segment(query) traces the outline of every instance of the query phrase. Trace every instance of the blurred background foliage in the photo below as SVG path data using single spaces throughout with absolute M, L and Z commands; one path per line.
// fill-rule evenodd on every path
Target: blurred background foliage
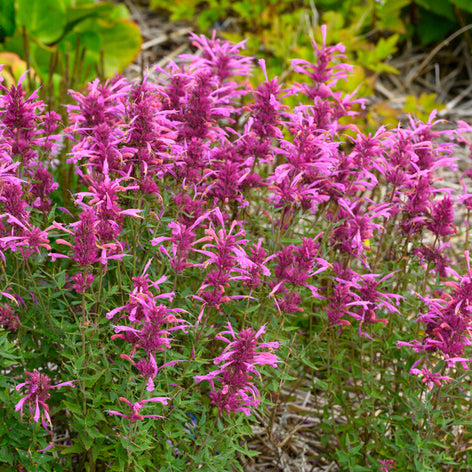
M 359 96 L 369 97 L 373 94 L 377 78 L 383 73 L 398 74 L 397 70 L 386 61 L 405 47 L 420 46 L 429 49 L 452 33 L 472 22 L 472 1 L 468 0 L 244 0 L 158 0 L 149 0 L 149 7 L 169 12 L 171 20 L 191 20 L 202 33 L 208 34 L 215 28 L 225 38 L 235 41 L 247 39 L 247 54 L 266 58 L 269 77 L 278 76 L 286 80 L 291 73 L 290 60 L 294 58 L 313 60 L 312 40 L 322 41 L 318 26 L 325 23 L 328 27 L 328 44 L 344 43 L 349 63 L 355 66 L 348 84 L 337 84 L 347 92 L 352 92 L 357 89 Z M 443 105 L 437 102 L 435 94 L 424 93 L 408 97 L 402 111 L 406 113 L 414 112 L 421 119 L 427 118 L 433 109 L 441 109 Z M 362 116 L 368 126 L 374 126 L 379 120 L 393 125 L 397 123 L 399 111 L 381 102 L 370 107 Z M 472 45 L 469 34 L 464 32 L 470 50 Z
M 30 89 L 46 84 L 41 91 L 48 96 L 48 101 L 56 99 L 62 103 L 68 88 L 80 88 L 86 83 L 96 77 L 112 76 L 116 72 L 120 72 L 139 55 L 141 44 L 141 35 L 138 27 L 130 18 L 130 13 L 125 5 L 109 1 L 97 2 L 93 0 L 0 0 L 0 63 L 5 64 L 3 75 L 10 83 L 17 80 L 27 68 L 33 72 L 28 76 Z
M 110 77 L 116 72 L 122 72 L 139 54 L 142 40 L 138 25 L 131 20 L 127 5 L 138 4 L 150 8 L 173 21 L 187 20 L 195 32 L 210 35 L 214 29 L 224 38 L 237 42 L 246 39 L 247 55 L 265 57 L 269 78 L 278 76 L 281 82 L 293 80 L 290 62 L 293 57 L 313 61 L 312 41 L 322 42 L 319 25 L 327 24 L 329 44 L 343 43 L 346 48 L 347 61 L 355 67 L 348 82 L 337 85 L 347 93 L 357 92 L 358 96 L 373 97 L 381 74 L 397 75 L 400 81 L 405 79 L 388 60 L 406 49 L 430 49 L 453 33 L 472 23 L 472 1 L 468 0 L 173 0 L 135 0 L 117 1 L 77 0 L 0 0 L 0 63 L 5 64 L 2 75 L 12 84 L 29 68 L 28 87 L 32 91 L 43 84 L 40 90 L 41 97 L 51 105 L 68 102 L 67 89 L 79 89 L 95 77 Z M 413 113 L 424 121 L 433 109 L 445 107 L 430 90 L 420 90 L 414 95 L 406 87 L 400 110 L 386 101 L 375 100 L 359 117 L 360 126 L 373 129 L 380 121 L 395 127 L 400 113 Z M 472 51 L 472 38 L 466 30 L 462 36 Z M 262 80 L 262 70 L 256 69 L 253 83 Z

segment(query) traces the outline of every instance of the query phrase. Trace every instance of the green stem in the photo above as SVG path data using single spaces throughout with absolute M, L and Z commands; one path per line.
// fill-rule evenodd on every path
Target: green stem
M 186 372 L 189 366 L 191 361 L 195 354 L 197 345 L 204 328 L 206 325 L 210 316 L 212 310 L 211 306 L 204 318 L 202 324 L 201 322 L 200 328 L 196 335 L 195 339 L 193 343 L 192 348 L 188 357 L 181 376 L 182 381 L 184 380 Z
M 56 330 L 53 323 L 50 312 L 49 311 L 46 307 L 42 297 L 41 292 L 38 287 L 37 283 L 33 275 L 31 268 L 29 264 L 28 258 L 25 258 L 25 264 L 27 268 L 28 272 L 33 283 L 35 289 L 35 293 L 38 295 L 38 299 L 49 326 L 54 333 Z
M 129 472 L 131 464 L 132 454 L 130 454 L 129 450 L 130 446 L 136 438 L 137 422 L 134 422 L 130 429 L 128 436 L 128 445 L 127 450 L 128 458 L 126 472 Z M 143 399 L 146 383 L 144 382 L 143 381 L 140 393 L 138 402 L 139 402 Z

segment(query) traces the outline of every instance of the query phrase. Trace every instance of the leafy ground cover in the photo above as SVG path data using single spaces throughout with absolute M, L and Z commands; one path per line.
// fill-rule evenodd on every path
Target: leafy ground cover
M 243 45 L 192 35 L 198 54 L 184 54 L 133 83 L 121 77 L 90 83 L 86 91 L 69 91 L 72 102 L 62 116 L 23 91 L 23 82 L 1 91 L 0 177 L 2 302 L 0 320 L 1 391 L 0 470 L 165 470 L 290 470 L 294 463 L 299 470 L 470 470 L 469 381 L 472 276 L 469 251 L 470 170 L 458 171 L 454 151 L 459 148 L 470 152 L 470 126 L 463 121 L 446 126 L 432 113 L 424 122 L 412 117 L 395 126 L 364 133 L 355 122 L 366 101 L 339 87 L 351 72 L 342 45 L 328 45 L 324 27 L 312 62 L 299 59 L 291 62 L 297 81 L 285 86 L 267 72 L 264 60 L 256 62 L 241 54 Z M 452 187 L 440 179 L 446 170 L 455 174 L 460 185 Z M 252 68 L 260 71 L 262 79 L 254 88 L 249 81 Z

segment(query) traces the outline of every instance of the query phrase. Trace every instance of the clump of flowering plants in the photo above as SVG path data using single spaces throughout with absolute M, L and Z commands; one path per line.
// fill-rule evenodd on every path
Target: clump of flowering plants
M 472 288 L 469 252 L 470 172 L 459 175 L 453 153 L 472 130 L 466 123 L 446 126 L 432 115 L 426 124 L 412 117 L 392 130 L 382 126 L 366 135 L 356 129 L 356 112 L 366 101 L 337 91 L 336 84 L 350 73 L 341 46 L 314 45 L 314 62 L 294 61 L 299 83 L 283 84 L 266 74 L 264 61 L 254 62 L 240 53 L 244 45 L 191 35 L 199 54 L 183 56 L 163 69 L 150 70 L 138 84 L 120 77 L 90 83 L 86 91 L 69 91 L 74 103 L 68 106 L 63 117 L 48 111 L 36 95 L 26 96 L 20 83 L 0 95 L 0 342 L 1 376 L 0 470 L 175 471 L 200 470 L 242 470 L 261 453 L 272 454 L 274 471 L 294 459 L 299 470 L 312 470 L 334 462 L 340 470 L 471 470 L 468 368 L 472 359 Z M 246 80 L 253 67 L 261 67 L 266 79 L 252 90 Z M 456 171 L 459 184 L 450 189 L 440 179 L 442 168 Z M 306 96 L 313 104 L 290 107 L 283 102 Z

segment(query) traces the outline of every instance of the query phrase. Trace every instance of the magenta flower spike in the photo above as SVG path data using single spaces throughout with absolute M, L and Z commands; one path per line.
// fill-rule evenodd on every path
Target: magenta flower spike
M 132 423 L 143 420 L 146 418 L 166 418 L 160 415 L 142 415 L 138 412 L 144 407 L 146 403 L 153 402 L 158 402 L 167 406 L 169 398 L 167 397 L 156 397 L 148 399 L 142 400 L 139 402 L 133 403 L 123 397 L 120 397 L 119 400 L 125 403 L 129 406 L 131 410 L 131 414 L 124 414 L 120 412 L 112 410 L 105 410 L 110 416 L 114 415 L 123 417 L 127 419 Z
M 222 369 L 230 365 L 236 370 L 253 372 L 260 376 L 259 372 L 255 369 L 254 365 L 270 365 L 273 367 L 277 367 L 278 360 L 277 356 L 270 351 L 279 347 L 278 341 L 272 342 L 259 342 L 258 340 L 266 331 L 265 326 L 261 326 L 257 332 L 250 329 L 243 330 L 237 334 L 234 331 L 231 324 L 227 323 L 228 330 L 221 333 L 216 337 L 228 343 L 222 354 L 214 360 L 215 365 L 224 362 L 220 369 Z M 256 352 L 256 350 L 268 347 L 269 351 Z M 229 334 L 232 340 L 225 336 Z
M 423 264 L 425 269 L 428 267 L 428 263 L 432 265 L 430 266 L 439 276 L 444 278 L 451 273 L 451 262 L 445 252 L 445 248 L 449 247 L 449 243 L 444 243 L 433 247 L 423 244 L 421 247 L 413 249 L 413 254 L 415 254 Z
M 99 79 L 96 79 L 92 82 L 88 84 L 88 92 L 86 96 L 70 89 L 69 94 L 77 101 L 77 105 L 68 105 L 69 118 L 72 124 L 72 129 L 81 132 L 86 138 L 93 127 L 104 123 L 112 125 L 122 117 L 124 111 L 122 98 L 129 92 L 130 86 L 124 78 L 116 78 L 115 79 L 106 81 L 105 84 L 101 84 Z
M 43 130 L 38 130 L 38 124 L 41 114 L 45 107 L 42 101 L 38 100 L 38 96 L 36 91 L 26 98 L 22 83 L 26 76 L 26 72 L 19 80 L 17 86 L 14 85 L 7 89 L 1 84 L 0 87 L 5 93 L 0 96 L 0 109 L 2 112 L 0 115 L 0 122 L 4 125 L 3 132 L 3 138 L 9 145 L 11 158 L 19 157 L 23 165 L 26 167 L 30 166 L 32 162 L 36 160 L 38 156 L 35 146 L 43 144 L 43 140 L 39 137 Z
M 0 326 L 10 330 L 15 331 L 19 328 L 21 324 L 20 320 L 18 316 L 11 307 L 5 303 L 2 305 L 0 305 Z
M 472 301 L 472 271 L 470 266 L 469 251 L 464 251 L 468 271 L 466 275 L 460 276 L 450 267 L 449 272 L 460 280 L 458 281 L 446 282 L 445 285 L 453 288 L 450 294 L 445 293 L 439 298 L 434 299 L 420 297 L 427 308 L 426 312 L 420 314 L 417 321 L 425 324 L 425 334 L 422 340 L 416 339 L 410 342 L 398 341 L 398 347 L 405 346 L 413 348 L 416 352 L 427 353 L 438 353 L 446 362 L 450 368 L 460 363 L 465 370 L 472 359 L 465 357 L 465 349 L 472 344 L 471 334 L 472 330 L 472 312 L 470 308 Z M 426 376 L 427 372 L 422 374 Z
M 220 368 L 205 375 L 194 377 L 197 383 L 205 380 L 209 382 L 211 386 L 210 398 L 217 407 L 221 415 L 224 411 L 229 416 L 231 412 L 241 411 L 249 417 L 253 408 L 257 407 L 259 402 L 259 393 L 255 385 L 251 374 L 255 374 L 261 379 L 261 375 L 255 366 L 262 365 L 269 365 L 276 368 L 279 360 L 272 350 L 278 348 L 278 342 L 259 342 L 259 338 L 265 333 L 265 325 L 256 332 L 250 329 L 245 329 L 236 334 L 230 323 L 227 323 L 227 330 L 220 333 L 217 337 L 228 344 L 221 355 L 214 359 L 214 364 L 221 364 Z M 220 383 L 219 387 L 215 386 L 215 382 Z M 257 351 L 264 348 L 262 352 Z
M 45 374 L 41 373 L 35 369 L 33 372 L 25 372 L 25 374 L 31 378 L 16 386 L 16 390 L 18 391 L 25 387 L 28 391 L 27 395 L 18 402 L 15 407 L 15 411 L 20 411 L 22 417 L 24 405 L 28 405 L 29 409 L 34 421 L 38 422 L 41 416 L 41 410 L 48 424 L 52 427 L 52 423 L 49 413 L 49 407 L 46 403 L 50 396 L 49 390 L 66 386 L 74 387 L 74 381 L 68 381 L 53 385 L 50 384 L 50 378 Z M 46 424 L 42 418 L 42 423 L 44 428 L 47 429 Z
M 420 369 L 416 368 L 421 361 L 422 360 L 417 360 L 413 365 L 410 370 L 410 374 L 417 375 L 421 377 L 421 381 L 426 385 L 430 391 L 435 385 L 440 386 L 444 383 L 450 383 L 453 379 L 447 376 L 442 375 L 434 372 L 426 366 L 424 366 Z
M 447 196 L 442 199 L 432 204 L 432 213 L 429 221 L 425 226 L 432 231 L 436 236 L 441 237 L 447 236 L 456 232 L 457 230 L 454 224 L 454 216 L 453 203 L 450 198 Z
M 79 221 L 74 224 L 75 245 L 73 246 L 74 254 L 74 260 L 80 265 L 84 267 L 94 264 L 98 259 L 97 236 L 96 237 L 98 221 L 96 213 L 93 208 L 86 208 L 79 217 Z
M 250 75 L 252 58 L 248 56 L 244 56 L 240 54 L 240 50 L 243 49 L 246 41 L 242 41 L 236 44 L 232 44 L 226 41 L 216 38 L 216 33 L 214 30 L 211 39 L 203 35 L 190 34 L 190 38 L 195 46 L 201 51 L 201 56 L 195 55 L 180 55 L 182 59 L 189 61 L 191 65 L 191 69 L 196 69 L 207 68 L 213 71 L 215 75 L 219 78 L 220 82 L 224 82 L 232 76 L 240 76 L 247 77 Z M 232 86 L 237 84 L 231 84 Z
M 388 459 L 382 460 L 383 459 L 378 459 L 379 464 L 380 468 L 379 467 L 379 472 L 388 472 L 395 468 L 396 461 L 392 459 Z

